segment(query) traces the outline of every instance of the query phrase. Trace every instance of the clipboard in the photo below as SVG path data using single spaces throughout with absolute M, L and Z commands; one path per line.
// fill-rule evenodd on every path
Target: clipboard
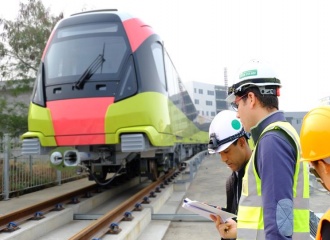
M 202 203 L 198 201 L 188 199 L 190 198 L 185 198 L 183 201 L 182 207 L 190 211 L 209 219 L 212 221 L 211 217 L 210 216 L 211 214 L 220 216 L 222 220 L 222 222 L 225 222 L 227 219 L 236 217 L 236 215 L 222 210 L 210 205 L 203 203 Z

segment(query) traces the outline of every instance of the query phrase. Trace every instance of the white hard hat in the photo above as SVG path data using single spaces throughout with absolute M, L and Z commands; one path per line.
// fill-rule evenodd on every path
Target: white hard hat
M 247 89 L 254 86 L 259 87 L 261 94 L 267 94 L 278 95 L 276 88 L 281 87 L 281 83 L 278 78 L 277 74 L 271 66 L 266 62 L 259 60 L 253 59 L 242 66 L 239 71 L 237 82 L 231 86 L 228 90 L 228 96 L 226 99 L 227 102 L 233 102 L 235 99 L 235 95 L 239 94 L 239 92 L 243 92 Z
M 216 152 L 220 152 L 226 149 L 234 142 L 239 138 L 243 136 L 249 136 L 244 130 L 240 120 L 236 116 L 236 112 L 228 110 L 224 110 L 219 112 L 212 121 L 209 128 L 209 138 L 210 138 L 208 146 L 208 150 L 211 155 Z

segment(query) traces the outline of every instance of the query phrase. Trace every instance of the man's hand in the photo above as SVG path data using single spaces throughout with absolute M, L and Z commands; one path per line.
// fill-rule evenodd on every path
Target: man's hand
M 232 219 L 228 219 L 224 224 L 222 221 L 220 217 L 221 216 L 210 215 L 210 216 L 215 223 L 216 228 L 218 231 L 221 237 L 225 239 L 233 238 L 237 238 L 237 222 Z

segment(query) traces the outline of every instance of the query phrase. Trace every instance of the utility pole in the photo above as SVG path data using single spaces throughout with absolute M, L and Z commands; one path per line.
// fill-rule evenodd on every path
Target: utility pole
M 228 93 L 228 80 L 227 71 L 227 67 L 224 67 L 224 83 L 226 91 L 227 95 Z
M 227 67 L 224 67 L 224 82 L 226 94 L 227 97 L 228 95 L 228 78 L 227 71 Z M 230 109 L 230 105 L 231 104 L 227 103 L 227 109 Z

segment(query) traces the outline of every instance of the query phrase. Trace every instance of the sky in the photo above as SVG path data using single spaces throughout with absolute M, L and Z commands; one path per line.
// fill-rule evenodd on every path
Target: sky
M 330 35 L 328 31 L 330 23 L 330 0 L 324 0 L 222 0 L 120 0 L 42 0 L 45 7 L 49 9 L 51 13 L 56 14 L 63 12 L 65 18 L 72 14 L 86 10 L 105 9 L 116 9 L 129 13 L 139 18 L 152 27 L 160 35 L 169 54 L 183 82 L 196 81 L 220 85 L 224 85 L 224 68 L 227 68 L 229 86 L 235 83 L 241 65 L 252 59 L 260 59 L 271 63 L 276 71 L 282 84 L 279 106 L 282 111 L 307 111 L 320 104 L 320 99 L 330 95 L 330 78 L 328 72 L 330 72 Z M 0 17 L 7 19 L 14 19 L 18 13 L 19 1 L 26 2 L 28 0 L 11 0 L 6 2 L 6 6 L 0 6 Z

